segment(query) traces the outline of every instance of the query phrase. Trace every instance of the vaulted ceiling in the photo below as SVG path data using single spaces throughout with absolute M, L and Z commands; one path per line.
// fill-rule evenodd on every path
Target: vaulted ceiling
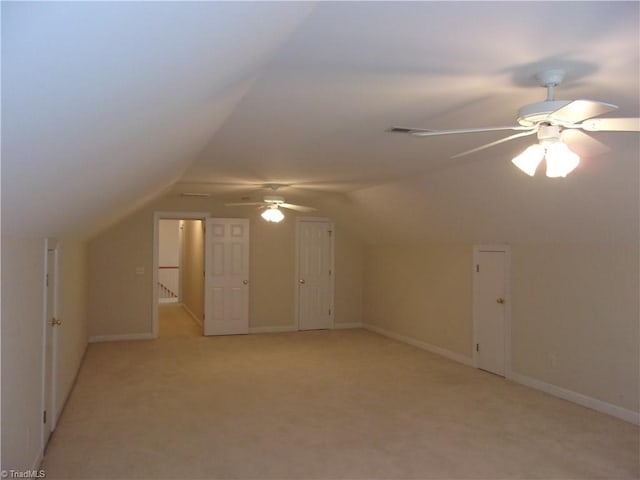
M 601 100 L 618 105 L 615 117 L 640 116 L 640 4 L 633 2 L 144 2 L 2 3 L 2 234 L 58 236 L 95 231 L 156 196 L 202 191 L 225 200 L 258 199 L 268 191 L 257 187 L 270 182 L 291 185 L 280 192 L 290 201 L 311 205 L 374 242 L 433 241 L 466 242 L 638 241 L 639 134 L 635 133 L 598 133 L 571 146 L 583 157 L 577 170 L 564 180 L 525 176 L 509 160 L 533 141 L 525 137 L 454 160 L 450 156 L 507 135 L 503 132 L 420 138 L 385 132 L 392 125 L 440 129 L 514 125 L 517 111 L 523 105 L 545 100 L 546 91 L 537 84 L 534 74 L 553 67 L 565 70 L 565 80 L 556 90 L 557 98 Z

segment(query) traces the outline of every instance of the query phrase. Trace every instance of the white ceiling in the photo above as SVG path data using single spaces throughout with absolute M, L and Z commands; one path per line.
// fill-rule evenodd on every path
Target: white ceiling
M 557 98 L 602 100 L 621 106 L 612 116 L 640 116 L 640 4 L 635 2 L 462 2 L 60 3 L 2 3 L 2 227 L 24 235 L 56 235 L 92 231 L 157 195 L 199 191 L 233 201 L 245 195 L 260 199 L 256 185 L 275 182 L 293 185 L 282 190 L 287 200 L 313 205 L 373 242 L 457 241 L 472 242 L 636 241 L 638 237 L 638 133 L 593 134 L 611 149 L 603 154 L 596 142 L 571 145 L 583 156 L 579 169 L 566 179 L 531 178 L 514 169 L 509 160 L 532 142 L 523 138 L 452 161 L 449 156 L 508 134 L 494 133 L 418 138 L 385 132 L 392 125 L 440 129 L 513 125 L 519 106 L 544 100 L 546 92 L 535 83 L 534 74 L 549 67 L 566 69 L 566 81 L 557 89 Z

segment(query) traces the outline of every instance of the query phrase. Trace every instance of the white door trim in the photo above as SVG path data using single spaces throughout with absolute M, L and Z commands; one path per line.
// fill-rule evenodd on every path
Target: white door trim
M 159 221 L 167 219 L 182 220 L 200 220 L 204 221 L 212 215 L 208 212 L 192 212 L 170 211 L 155 211 L 153 221 L 153 249 L 152 282 L 152 325 L 151 338 L 158 338 L 159 329 L 158 324 L 159 309 L 158 308 L 159 298 L 157 285 L 158 279 L 159 253 Z
M 294 292 L 294 327 L 297 332 L 299 329 L 299 297 L 298 293 L 299 287 L 298 283 L 299 277 L 299 224 L 302 222 L 325 222 L 329 224 L 332 232 L 330 242 L 331 247 L 330 262 L 330 266 L 332 274 L 329 289 L 329 298 L 331 313 L 329 325 L 329 329 L 335 329 L 335 224 L 330 218 L 324 217 L 310 217 L 296 216 L 295 233 L 296 237 L 295 246 L 295 264 L 293 284 Z
M 55 429 L 57 417 L 56 412 L 57 348 L 57 328 L 53 327 L 51 331 L 51 364 L 47 364 L 47 332 L 49 327 L 49 309 L 50 310 L 53 318 L 58 318 L 58 283 L 59 277 L 58 272 L 59 252 L 57 239 L 49 238 L 44 242 L 44 251 L 43 306 L 43 330 L 42 349 L 43 353 L 42 362 L 42 379 L 41 412 L 47 412 L 47 423 L 41 422 L 41 447 L 43 453 L 50 435 L 44 435 L 47 427 L 51 434 Z M 53 251 L 53 272 L 49 272 L 49 251 Z M 47 281 L 52 287 L 52 304 L 50 309 L 49 304 L 48 286 Z M 47 392 L 47 370 L 50 370 L 50 391 Z
M 474 246 L 473 253 L 473 335 L 472 345 L 473 365 L 477 369 L 479 364 L 478 353 L 476 350 L 476 344 L 478 340 L 478 278 L 475 274 L 479 259 L 480 252 L 500 252 L 504 253 L 505 267 L 505 307 L 504 311 L 505 331 L 505 378 L 509 379 L 512 377 L 511 360 L 512 353 L 511 348 L 511 249 L 509 245 L 503 244 L 483 244 Z

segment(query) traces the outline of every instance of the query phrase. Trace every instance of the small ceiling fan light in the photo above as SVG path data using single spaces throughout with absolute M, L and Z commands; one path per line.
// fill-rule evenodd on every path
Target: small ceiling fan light
M 278 207 L 274 205 L 269 207 L 263 211 L 261 215 L 264 220 L 271 222 L 278 223 L 284 219 L 284 215 Z
M 578 155 L 575 152 L 571 151 L 567 145 L 561 142 L 557 142 L 547 147 L 546 154 L 546 161 L 547 167 L 546 172 L 546 176 L 551 178 L 564 177 L 573 171 L 578 166 L 580 159 Z
M 530 176 L 534 175 L 538 166 L 544 157 L 545 149 L 541 144 L 534 144 L 529 147 L 519 155 L 512 159 L 512 163 L 526 174 Z

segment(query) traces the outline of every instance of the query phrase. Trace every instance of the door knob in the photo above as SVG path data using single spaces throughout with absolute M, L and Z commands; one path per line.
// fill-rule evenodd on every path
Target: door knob
M 307 282 L 303 279 L 299 279 L 299 284 L 304 284 Z
M 504 304 L 505 303 L 505 299 L 503 298 L 499 298 L 495 301 L 500 304 Z
M 58 319 L 52 318 L 49 323 L 50 323 L 51 326 L 57 326 L 61 325 L 62 321 Z
M 243 280 L 243 284 L 246 285 L 250 284 L 249 283 L 249 281 L 247 280 Z

